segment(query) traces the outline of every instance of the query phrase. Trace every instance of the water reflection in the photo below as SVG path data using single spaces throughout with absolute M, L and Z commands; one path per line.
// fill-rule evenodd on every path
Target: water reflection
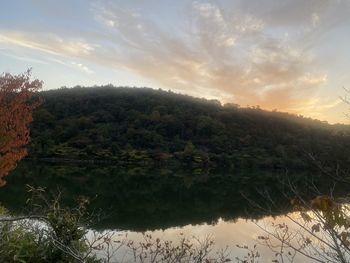
M 289 203 L 285 196 L 287 190 L 281 179 L 284 175 L 283 171 L 274 173 L 261 171 L 227 172 L 218 171 L 200 174 L 193 174 L 189 171 L 164 169 L 148 169 L 137 167 L 122 168 L 113 166 L 91 165 L 76 165 L 23 162 L 8 179 L 8 186 L 0 190 L 0 202 L 11 210 L 20 213 L 25 212 L 26 184 L 37 186 L 46 187 L 49 192 L 54 192 L 60 189 L 63 193 L 64 202 L 71 205 L 78 196 L 87 196 L 91 202 L 90 207 L 98 217 L 93 226 L 97 229 L 119 229 L 143 231 L 195 224 L 215 224 L 219 218 L 226 220 L 233 220 L 237 218 L 259 218 L 274 213 L 279 214 L 287 212 L 290 208 Z M 270 210 L 255 209 L 251 205 L 252 201 L 259 205 L 267 208 Z M 303 183 L 304 174 L 295 174 L 294 179 Z M 273 211 L 269 204 L 268 197 L 275 201 Z
M 156 239 L 178 241 L 180 235 L 202 239 L 211 235 L 214 239 L 216 248 L 230 247 L 232 260 L 237 256 L 244 256 L 246 252 L 236 247 L 237 244 L 253 246 L 258 236 L 263 234 L 260 226 L 273 220 L 277 222 L 290 222 L 284 214 L 290 212 L 289 196 L 293 194 L 285 183 L 286 175 L 284 171 L 259 171 L 255 170 L 243 171 L 208 171 L 202 172 L 186 170 L 165 168 L 154 169 L 139 167 L 119 167 L 107 165 L 77 164 L 63 164 L 41 163 L 25 161 L 8 178 L 8 185 L 0 190 L 0 203 L 13 212 L 26 213 L 25 202 L 28 197 L 26 193 L 26 184 L 37 186 L 46 187 L 48 192 L 63 191 L 63 202 L 70 206 L 78 196 L 86 196 L 91 200 L 90 209 L 97 215 L 91 227 L 99 232 L 110 231 L 117 234 L 128 235 L 128 239 L 137 242 L 143 238 L 142 233 L 150 234 Z M 299 172 L 289 173 L 288 182 L 293 181 L 300 192 L 311 194 L 308 188 L 310 180 L 318 185 L 318 190 L 327 189 L 329 185 L 326 178 Z M 268 262 L 272 255 L 270 250 L 265 247 L 258 247 L 259 253 L 263 254 L 263 260 Z M 127 250 L 119 250 L 117 258 L 127 257 Z M 304 259 L 299 259 L 294 262 L 308 262 Z M 278 216 L 272 219 L 271 215 Z
M 163 230 L 145 231 L 147 232 L 142 233 L 134 231 L 114 231 L 114 241 L 119 241 L 126 237 L 129 240 L 131 240 L 135 243 L 144 242 L 144 235 L 151 235 L 154 240 L 158 238 L 163 241 L 171 241 L 174 243 L 178 242 L 182 237 L 194 237 L 200 240 L 204 240 L 209 237 L 214 240 L 214 244 L 212 252 L 213 256 L 219 250 L 225 249 L 228 256 L 232 261 L 235 261 L 236 257 L 242 258 L 247 255 L 247 251 L 236 246 L 236 245 L 245 246 L 252 248 L 256 245 L 256 251 L 260 253 L 260 258 L 259 262 L 274 262 L 271 260 L 275 259 L 274 254 L 269 248 L 259 243 L 258 236 L 266 234 L 261 228 L 269 229 L 271 222 L 280 223 L 287 223 L 292 228 L 297 228 L 297 226 L 285 216 L 275 217 L 277 218 L 267 217 L 258 220 L 254 220 L 238 219 L 234 221 L 227 221 L 220 218 L 218 220 L 215 224 L 188 225 L 181 227 L 173 227 Z M 115 259 L 122 259 L 126 262 L 133 262 L 133 258 L 132 251 L 125 246 L 118 249 L 117 253 L 114 256 Z M 314 262 L 301 255 L 297 255 L 294 260 L 294 262 Z M 295 213 L 288 216 L 297 217 Z M 115 246 L 119 246 L 120 242 L 117 242 Z

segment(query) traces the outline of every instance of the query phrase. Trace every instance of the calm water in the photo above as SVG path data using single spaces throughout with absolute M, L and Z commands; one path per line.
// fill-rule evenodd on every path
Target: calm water
M 67 204 L 74 204 L 74 200 L 80 196 L 90 198 L 90 209 L 97 215 L 93 223 L 92 228 L 99 231 L 111 230 L 122 236 L 127 234 L 129 239 L 142 240 L 142 233 L 147 233 L 165 240 L 178 240 L 181 235 L 193 236 L 203 239 L 210 235 L 215 241 L 215 246 L 222 248 L 228 246 L 233 256 L 246 254 L 242 250 L 235 248 L 236 244 L 254 246 L 257 236 L 263 234 L 257 225 L 271 221 L 271 215 L 276 216 L 278 220 L 286 221 L 285 214 L 291 211 L 288 199 L 288 188 L 285 184 L 286 175 L 285 171 L 211 171 L 184 169 L 171 169 L 167 168 L 151 169 L 139 167 L 122 168 L 108 165 L 40 163 L 25 161 L 8 178 L 8 185 L 0 191 L 0 202 L 10 210 L 19 213 L 26 213 L 25 202 L 28 197 L 26 193 L 26 185 L 46 187 L 48 193 L 54 193 L 60 190 L 63 194 L 63 202 Z M 302 189 L 306 184 L 307 179 L 311 179 L 311 175 L 300 173 L 291 174 L 287 177 Z M 263 247 L 258 250 L 267 258 L 272 254 Z M 123 257 L 128 252 L 120 250 L 116 257 Z
M 197 239 L 202 241 L 209 237 L 214 241 L 214 245 L 212 255 L 224 248 L 226 256 L 236 263 L 236 257 L 242 258 L 247 255 L 247 251 L 236 246 L 236 245 L 252 247 L 256 244 L 256 250 L 261 255 L 258 262 L 271 262 L 275 259 L 274 254 L 270 249 L 263 245 L 259 244 L 258 237 L 265 234 L 259 226 L 264 227 L 269 230 L 272 222 L 277 223 L 285 223 L 292 227 L 298 228 L 286 216 L 272 217 L 267 216 L 256 221 L 255 220 L 237 219 L 233 221 L 227 221 L 220 218 L 217 221 L 210 224 L 206 223 L 193 225 L 191 224 L 179 227 L 171 227 L 164 229 L 153 230 L 142 233 L 135 231 L 122 231 L 114 230 L 113 241 L 121 241 L 125 238 L 132 240 L 136 243 L 144 241 L 144 235 L 152 235 L 153 239 L 159 238 L 159 240 L 177 242 L 184 236 L 193 240 Z M 123 262 L 133 262 L 132 257 L 132 252 L 128 249 L 123 247 L 118 249 L 113 258 L 117 260 L 123 259 Z M 297 255 L 293 262 L 315 262 L 303 256 Z M 105 252 L 99 256 L 105 257 Z M 291 213 L 291 216 L 296 215 Z M 197 244 L 195 240 L 193 243 Z

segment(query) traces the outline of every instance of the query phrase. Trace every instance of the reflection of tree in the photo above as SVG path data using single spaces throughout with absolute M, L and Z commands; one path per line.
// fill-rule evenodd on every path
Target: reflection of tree
M 38 91 L 42 86 L 42 82 L 38 80 L 30 81 L 30 70 L 25 73 L 18 75 L 13 75 L 6 73 L 0 76 L 0 187 L 6 184 L 4 177 L 12 170 L 14 169 L 18 161 L 22 159 L 27 153 L 26 149 L 23 147 L 29 142 L 29 130 L 28 126 L 32 121 L 32 112 L 40 103 L 39 99 L 33 97 L 34 93 Z
M 104 214 L 94 227 L 98 229 L 113 228 L 141 231 L 185 225 L 190 224 L 215 223 L 220 217 L 224 220 L 233 220 L 237 218 L 252 218 L 256 219 L 273 214 L 279 215 L 290 211 L 289 201 L 285 199 L 283 195 L 286 191 L 280 181 L 284 174 L 259 171 L 246 171 L 241 174 L 230 175 L 212 171 L 207 175 L 194 175 L 190 169 L 153 169 L 130 166 L 126 168 L 110 165 L 40 163 L 25 161 L 18 166 L 9 180 L 9 186 L 0 193 L 0 200 L 12 211 L 22 212 L 20 204 L 24 203 L 27 198 L 24 191 L 25 185 L 34 183 L 53 191 L 58 187 L 64 190 L 63 200 L 68 204 L 74 203 L 74 197 L 81 195 L 89 197 L 92 201 L 90 208 L 97 211 L 102 209 Z M 275 202 L 275 207 L 271 210 L 264 211 L 251 206 L 241 194 L 263 206 L 266 202 L 257 191 L 266 187 L 265 196 L 269 195 Z M 299 187 L 303 187 L 302 183 L 310 176 L 306 174 L 292 174 Z

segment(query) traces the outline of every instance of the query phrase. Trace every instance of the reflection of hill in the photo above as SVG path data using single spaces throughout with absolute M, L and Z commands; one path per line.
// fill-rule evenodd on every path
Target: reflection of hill
M 209 223 L 214 222 L 220 217 L 228 220 L 240 217 L 257 218 L 268 214 L 268 212 L 254 210 L 250 206 L 247 198 L 262 205 L 266 205 L 266 194 L 258 193 L 266 190 L 279 208 L 270 212 L 280 213 L 288 210 L 288 204 L 282 196 L 287 190 L 280 180 L 284 175 L 253 171 L 240 174 L 232 174 L 192 175 L 188 172 L 163 170 L 144 170 L 140 168 L 124 168 L 87 165 L 79 165 L 41 164 L 29 162 L 23 162 L 13 174 L 8 177 L 8 186 L 0 190 L 0 202 L 12 210 L 20 212 L 26 201 L 25 185 L 28 184 L 46 187 L 49 191 L 62 190 L 65 202 L 70 203 L 80 194 L 91 198 L 91 209 L 97 213 L 102 212 L 103 218 L 95 224 L 97 229 L 116 228 L 134 230 L 142 230 L 163 228 L 188 224 Z M 292 175 L 295 181 L 305 182 L 307 175 Z M 245 199 L 240 193 L 244 193 Z

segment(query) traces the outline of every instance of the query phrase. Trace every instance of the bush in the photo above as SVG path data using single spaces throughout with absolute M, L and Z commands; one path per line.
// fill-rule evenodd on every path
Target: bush
M 60 198 L 60 194 L 50 202 L 44 193 L 43 189 L 39 189 L 29 188 L 32 194 L 32 198 L 28 200 L 32 212 L 36 214 L 19 217 L 9 215 L 5 208 L 0 208 L 0 253 L 2 262 L 7 262 L 46 263 L 50 262 L 65 263 L 76 263 L 80 262 L 95 263 L 100 262 L 92 252 L 92 248 L 89 247 L 86 237 L 87 231 L 83 224 L 83 220 L 85 213 L 85 208 L 86 200 L 79 200 L 77 207 L 71 208 L 61 207 Z

